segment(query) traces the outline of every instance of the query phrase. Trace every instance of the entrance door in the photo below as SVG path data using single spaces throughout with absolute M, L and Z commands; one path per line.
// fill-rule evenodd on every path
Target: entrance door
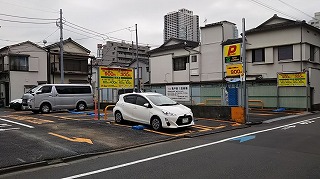
M 9 104 L 9 82 L 5 82 L 5 106 L 8 106 Z

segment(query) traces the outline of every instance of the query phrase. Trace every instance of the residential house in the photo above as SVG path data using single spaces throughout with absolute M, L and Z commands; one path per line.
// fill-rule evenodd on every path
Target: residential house
M 64 51 L 63 55 L 64 77 L 63 83 L 91 83 L 91 78 L 92 70 L 91 65 L 94 58 L 93 56 L 90 56 L 90 50 L 84 47 L 70 38 L 63 41 L 63 51 Z M 52 44 L 45 47 L 48 52 L 49 63 L 48 76 L 48 83 L 61 83 L 60 52 L 60 43 L 59 42 Z
M 275 15 L 257 27 L 246 31 L 247 43 L 247 75 L 258 76 L 260 80 L 269 80 L 269 86 L 260 87 L 257 91 L 265 92 L 259 95 L 259 98 L 266 102 L 266 106 L 297 108 L 307 108 L 319 106 L 320 102 L 320 82 L 318 79 L 320 75 L 320 29 L 308 24 L 304 21 L 297 21 L 291 20 Z M 308 79 L 307 86 L 301 87 L 281 87 L 277 88 L 277 73 L 296 73 L 298 72 L 307 72 Z M 271 97 L 269 96 L 280 96 L 279 98 Z M 253 91 L 251 93 L 257 93 Z
M 246 58 L 247 66 L 246 77 L 249 99 L 262 100 L 265 107 L 270 107 L 275 108 L 280 107 L 306 109 L 315 108 L 319 107 L 320 101 L 320 83 L 317 79 L 320 75 L 320 30 L 308 24 L 304 21 L 295 21 L 279 17 L 276 15 L 257 27 L 246 31 Z M 190 96 L 191 96 L 189 103 L 197 103 L 205 101 L 206 99 L 221 100 L 221 104 L 230 104 L 230 97 L 236 100 L 232 105 L 242 105 L 243 100 L 242 95 L 243 85 L 241 81 L 241 75 L 230 77 L 226 71 L 226 66 L 231 63 L 225 61 L 223 53 L 224 51 L 223 47 L 230 44 L 241 43 L 242 39 L 236 39 L 232 38 L 234 33 L 234 24 L 226 21 L 210 24 L 201 28 L 201 41 L 200 45 L 188 46 L 188 42 L 180 43 L 173 39 L 150 52 L 150 83 L 149 90 L 166 94 L 166 86 L 171 85 L 189 85 Z M 302 73 L 307 72 L 308 79 L 305 86 L 293 87 L 279 87 L 277 83 L 277 78 L 279 73 Z M 196 58 L 191 56 L 197 56 L 197 63 L 192 62 L 188 59 Z M 236 63 L 241 64 L 241 59 Z
M 30 41 L 20 43 L 4 47 L 0 49 L 0 96 L 4 103 L 6 107 L 11 100 L 21 98 L 24 93 L 34 86 L 48 82 L 47 77 L 47 54 L 46 50 L 42 47 Z

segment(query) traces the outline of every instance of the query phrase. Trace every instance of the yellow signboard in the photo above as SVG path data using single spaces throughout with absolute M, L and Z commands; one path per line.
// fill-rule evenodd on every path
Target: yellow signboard
M 238 76 L 242 74 L 243 72 L 243 68 L 242 64 L 233 64 L 231 65 L 226 65 L 226 72 L 227 76 Z
M 224 51 L 225 63 L 236 62 L 240 61 L 241 48 L 241 44 L 239 43 L 237 44 L 225 45 L 224 47 Z
M 133 88 L 134 86 L 134 74 L 133 69 L 129 68 L 117 68 L 103 67 L 99 67 L 100 77 L 99 75 L 100 84 L 100 88 Z
M 278 80 L 278 86 L 306 86 L 307 84 L 307 76 L 305 72 L 301 72 L 303 73 L 279 73 L 277 78 Z

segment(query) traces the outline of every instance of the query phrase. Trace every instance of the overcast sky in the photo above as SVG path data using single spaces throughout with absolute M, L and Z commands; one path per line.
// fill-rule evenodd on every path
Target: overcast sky
M 91 55 L 96 55 L 96 47 L 98 43 L 104 44 L 109 39 L 103 34 L 107 34 L 111 40 L 120 39 L 128 41 L 135 40 L 135 32 L 129 30 L 134 30 L 134 25 L 138 23 L 138 33 L 139 43 L 148 44 L 152 47 L 157 47 L 163 44 L 163 23 L 164 15 L 170 12 L 183 8 L 193 11 L 193 14 L 200 16 L 200 26 L 204 26 L 204 20 L 207 19 L 207 24 L 226 20 L 236 24 L 240 33 L 242 28 L 241 18 L 246 18 L 246 30 L 253 28 L 257 26 L 270 18 L 275 14 L 282 17 L 294 20 L 304 20 L 309 21 L 313 17 L 315 12 L 320 12 L 320 0 L 209 0 L 112 0 L 49 0 L 0 0 L 0 48 L 10 45 L 29 40 L 43 46 L 43 40 L 48 41 L 47 45 L 59 41 L 60 35 L 54 19 L 59 18 L 59 10 L 63 9 L 63 18 L 66 20 L 63 33 L 64 39 L 71 38 L 91 51 Z M 34 18 L 52 19 L 54 20 L 45 20 L 21 18 L 12 17 L 15 16 Z M 50 23 L 48 24 L 33 24 L 35 23 Z

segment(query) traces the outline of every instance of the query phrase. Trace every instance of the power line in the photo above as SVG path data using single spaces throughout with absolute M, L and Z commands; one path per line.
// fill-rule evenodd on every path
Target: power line
M 12 20 L 4 19 L 0 19 L 0 21 L 11 22 L 15 23 L 30 24 L 52 24 L 56 22 L 35 22 L 21 21 Z
M 58 27 L 55 31 L 45 38 L 44 39 L 44 40 L 48 38 L 58 31 L 59 29 Z
M 310 16 L 310 15 L 295 7 L 294 6 L 287 3 L 281 0 L 277 0 L 284 4 L 302 13 L 306 15 L 307 16 L 312 17 L 310 18 L 316 19 L 312 16 Z
M 108 35 L 97 32 L 83 27 L 75 24 L 68 21 L 64 21 L 70 24 L 79 28 L 85 29 L 87 31 L 92 32 L 101 36 L 107 36 L 105 37 L 109 38 Z M 71 27 L 70 25 L 69 27 Z
M 286 16 L 291 18 L 294 19 L 301 20 L 301 19 L 290 15 L 285 13 L 286 12 L 283 12 L 273 7 L 263 3 L 257 0 L 249 0 L 261 6 L 272 10 Z
M 79 28 L 74 27 L 67 24 L 64 24 L 64 25 L 74 29 L 80 31 L 84 32 L 88 34 L 99 36 L 104 39 L 105 39 L 105 37 L 101 35 L 98 35 L 94 33 L 83 30 Z
M 52 21 L 53 20 L 57 20 L 55 19 L 40 18 L 28 17 L 21 16 L 17 16 L 13 15 L 5 14 L 0 13 L 0 15 L 9 17 L 20 18 L 26 19 L 37 20 L 48 20 Z
M 106 35 L 107 34 L 113 33 L 124 30 L 128 30 L 130 28 L 134 26 L 132 26 L 128 27 L 113 31 L 106 33 L 100 33 L 89 29 L 75 24 L 68 21 L 64 21 L 74 26 L 75 26 L 77 27 L 73 27 L 69 25 L 65 24 L 65 25 L 80 31 L 91 34 L 91 35 L 103 37 L 102 38 L 105 39 L 104 37 L 107 37 L 107 39 L 119 41 L 123 41 L 128 43 L 132 42 L 131 41 L 118 38 Z M 138 43 L 142 45 L 146 45 L 150 46 L 150 44 L 140 43 Z M 159 46 L 157 45 L 151 45 L 154 46 Z M 92 38 L 90 37 L 89 37 L 87 38 Z M 82 30 L 83 29 L 85 30 Z
M 105 41 L 103 40 L 92 37 L 89 36 L 84 34 L 73 31 L 65 28 L 63 29 L 65 30 L 79 35 L 86 36 L 86 37 L 96 39 L 94 40 Z M 87 38 L 83 38 L 81 39 L 74 39 L 77 40 L 83 40 Z

